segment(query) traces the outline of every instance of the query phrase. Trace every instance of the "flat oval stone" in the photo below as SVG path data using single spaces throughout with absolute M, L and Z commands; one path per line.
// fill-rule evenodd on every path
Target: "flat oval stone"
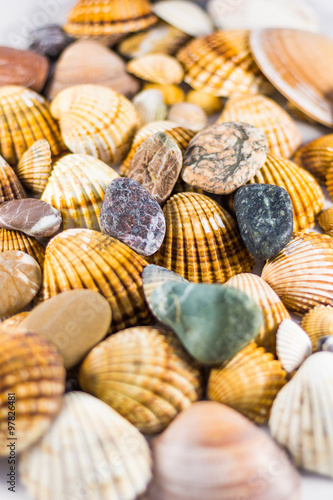
M 42 279 L 42 273 L 39 265 L 32 256 L 20 251 L 13 250 L 0 253 L 0 279 L 1 289 L 0 312 L 0 318 L 14 314 L 18 311 L 23 308 L 31 302 L 38 292 L 40 288 Z
M 97 292 L 82 289 L 63 292 L 40 304 L 30 312 L 28 316 L 20 323 L 19 328 L 28 331 L 33 331 L 55 345 L 64 359 L 65 368 L 69 368 L 74 366 L 98 343 L 104 338 L 108 331 L 111 323 L 111 309 L 107 300 Z
M 182 153 L 176 142 L 164 132 L 157 132 L 145 140 L 137 150 L 131 162 L 128 174 L 128 178 L 134 179 L 145 187 L 150 194 L 162 205 L 170 195 L 178 179 L 182 166 Z
M 214 125 L 203 130 L 192 139 L 184 155 L 184 162 L 181 176 L 186 183 L 211 193 L 220 194 L 229 194 L 250 180 L 265 163 L 268 150 L 268 144 L 266 136 L 262 130 L 245 123 L 238 122 L 236 123 L 227 123 Z
M 287 191 L 279 186 L 262 184 L 249 184 L 238 189 L 234 198 L 236 216 L 240 231 L 241 236 L 246 246 L 254 257 L 265 260 L 274 256 L 285 247 L 292 237 L 293 229 L 293 209 L 291 200 Z
M 30 49 L 34 51 L 47 56 L 51 58 L 57 58 L 63 51 L 68 45 L 75 40 L 67 34 L 63 30 L 60 26 L 54 24 L 52 25 L 46 25 L 36 29 L 30 32 Z
M 54 235 L 60 228 L 62 221 L 61 212 L 56 209 L 49 204 L 43 201 L 31 198 L 19 200 L 11 200 L 0 205 L 0 227 L 11 230 L 18 230 L 32 237 L 48 237 Z
M 164 215 L 158 203 L 141 184 L 134 180 L 126 178 L 119 178 L 112 181 L 107 188 L 101 209 L 100 221 L 102 229 L 107 235 L 112 236 L 118 239 L 140 254 L 146 256 L 151 255 L 159 249 L 165 236 L 166 226 Z
M 20 50 L 7 47 L 0 47 L 0 85 L 18 85 L 31 88 L 37 92 L 40 92 L 43 88 L 48 75 L 49 65 L 47 58 L 31 51 Z

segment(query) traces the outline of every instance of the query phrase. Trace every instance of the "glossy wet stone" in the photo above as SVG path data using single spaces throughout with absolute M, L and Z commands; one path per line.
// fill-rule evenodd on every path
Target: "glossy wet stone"
M 0 85 L 17 85 L 30 88 L 38 92 L 42 91 L 48 75 L 49 67 L 48 60 L 42 55 L 37 54 L 31 51 L 22 50 L 6 47 L 0 47 Z
M 234 199 L 236 216 L 240 231 L 241 236 L 246 246 L 254 257 L 265 260 L 274 256 L 285 247 L 291 238 L 293 230 L 293 212 L 291 199 L 287 191 L 280 187 L 272 185 L 260 184 L 251 184 L 246 186 L 242 186 L 236 193 Z
M 39 28 L 37 28 L 30 33 L 30 49 L 34 51 L 47 56 L 51 58 L 57 58 L 63 51 L 68 45 L 74 41 L 74 39 L 64 32 L 60 26 L 56 25 L 47 25 Z

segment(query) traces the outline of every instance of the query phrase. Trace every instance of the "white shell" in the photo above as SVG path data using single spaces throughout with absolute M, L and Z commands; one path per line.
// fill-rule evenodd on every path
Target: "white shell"
M 205 11 L 195 4 L 194 3 L 182 0 L 164 0 L 153 5 L 153 10 L 156 15 L 163 20 L 187 34 L 194 37 L 204 36 L 210 34 L 214 30 L 212 21 Z
M 150 89 L 139 92 L 133 99 L 132 102 L 134 104 L 142 126 L 146 124 L 151 122 L 160 121 L 165 119 L 167 115 L 167 108 L 164 102 L 164 98 L 162 94 L 159 90 L 153 89 Z
M 291 372 L 297 369 L 312 352 L 312 347 L 310 338 L 303 329 L 290 319 L 285 319 L 280 325 L 277 331 L 276 343 L 277 349 L 277 355 L 283 367 L 287 372 Z
M 308 470 L 333 477 L 333 352 L 319 352 L 312 355 L 306 360 L 292 379 L 278 394 L 273 404 L 269 425 L 273 437 L 290 452 L 295 464 Z

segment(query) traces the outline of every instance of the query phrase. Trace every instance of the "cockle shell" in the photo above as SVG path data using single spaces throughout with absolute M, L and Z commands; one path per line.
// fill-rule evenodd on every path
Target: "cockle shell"
M 333 162 L 328 168 L 326 178 L 326 186 L 329 194 L 332 200 L 333 200 Z
M 167 106 L 170 106 L 174 104 L 179 103 L 184 101 L 185 97 L 184 91 L 179 86 L 172 84 L 163 84 L 148 83 L 148 82 L 144 84 L 144 89 L 155 89 L 160 91 L 164 97 L 164 101 Z
M 312 173 L 317 179 L 323 183 L 325 183 L 328 169 L 333 162 L 333 134 L 329 134 L 318 138 L 302 146 L 296 153 L 293 160 L 299 165 Z
M 59 93 L 52 102 L 51 111 L 54 117 L 59 120 L 60 127 L 63 139 L 67 147 L 74 153 L 88 154 L 111 164 L 117 164 L 124 158 L 130 148 L 130 143 L 139 123 L 137 114 L 133 105 L 127 98 L 107 87 L 86 84 L 88 85 L 77 85 L 66 89 Z
M 186 102 L 192 103 L 200 107 L 205 111 L 208 116 L 212 115 L 220 111 L 222 107 L 222 102 L 220 98 L 211 94 L 204 92 L 195 90 L 191 90 L 186 96 Z
M 0 204 L 10 200 L 26 198 L 26 194 L 24 189 L 20 181 L 12 168 L 5 160 L 4 158 L 0 156 Z
M 168 55 L 161 53 L 156 53 L 152 54 L 148 54 L 139 58 L 132 59 L 127 65 L 127 70 L 137 77 L 150 82 L 162 84 L 176 84 L 181 82 L 184 74 L 181 64 L 174 58 Z
M 308 470 L 333 477 L 333 429 L 332 425 L 333 403 L 333 352 L 318 352 L 309 357 L 302 365 L 294 377 L 279 393 L 273 405 L 269 422 L 269 427 L 274 438 L 289 451 L 296 465 Z
M 165 133 L 175 140 L 178 145 L 179 145 L 180 149 L 184 152 L 188 146 L 191 139 L 196 135 L 196 131 L 190 130 L 180 126 L 177 126 L 171 129 L 165 130 Z
M 44 260 L 45 254 L 45 250 L 43 246 L 39 243 L 37 239 L 26 235 L 20 231 L 10 230 L 0 228 L 0 253 L 12 250 L 18 250 L 26 253 L 33 257 L 39 264 L 42 269 L 43 267 Z
M 194 361 L 183 349 L 178 339 L 173 333 L 166 330 L 147 327 L 137 327 L 121 331 L 96 346 L 88 355 L 81 366 L 79 380 L 83 390 L 94 395 L 108 404 L 145 434 L 157 433 L 164 429 L 177 414 L 199 398 L 202 390 L 200 372 Z
M 207 116 L 204 110 L 195 104 L 193 104 L 186 102 L 181 102 L 183 103 L 174 104 L 169 110 L 167 118 L 172 121 L 176 123 L 183 128 L 188 129 L 195 131 L 199 131 L 207 126 Z
M 26 188 L 32 191 L 33 195 L 39 195 L 44 191 L 51 172 L 52 164 L 51 151 L 49 143 L 45 139 L 41 139 L 35 142 L 24 154 L 18 164 L 16 171 L 17 175 Z
M 303 329 L 290 319 L 285 319 L 280 325 L 277 332 L 276 342 L 277 346 L 277 355 L 284 369 L 288 372 L 292 372 L 298 368 L 308 356 L 312 355 L 312 348 L 310 339 Z
M 10 336 L 1 333 L 0 370 L 0 399 L 1 403 L 0 412 L 0 456 L 9 455 L 8 440 L 15 437 L 16 452 L 20 452 L 38 440 L 48 429 L 61 407 L 63 394 L 65 386 L 65 371 L 61 358 L 54 347 L 36 334 L 29 333 L 25 334 L 11 332 Z M 9 435 L 9 406 L 8 401 L 10 396 L 14 396 L 15 403 L 13 403 L 15 415 L 13 429 Z
M 148 89 L 142 91 L 135 96 L 132 101 L 134 105 L 140 120 L 142 126 L 147 124 L 151 122 L 164 120 L 167 115 L 167 108 L 164 102 L 164 98 L 161 92 L 155 89 Z
M 161 19 L 173 26 L 193 37 L 201 37 L 210 34 L 214 29 L 212 21 L 205 11 L 196 4 L 181 0 L 163 0 L 165 1 L 160 1 L 154 4 L 153 9 L 154 13 Z
M 62 410 L 49 431 L 40 441 L 21 456 L 19 467 L 20 476 L 30 496 L 38 500 L 47 500 L 77 498 L 81 496 L 91 500 L 135 500 L 137 496 L 144 492 L 151 478 L 151 460 L 149 447 L 144 437 L 128 422 L 104 403 L 89 395 L 81 392 L 71 392 L 65 395 Z
M 333 237 L 333 207 L 330 207 L 321 213 L 318 218 L 318 222 L 320 226 L 324 231 L 329 236 Z
M 312 347 L 313 351 L 317 351 L 317 344 L 319 339 L 324 336 L 333 335 L 333 305 L 319 305 L 310 310 L 307 314 L 304 315 L 302 319 L 301 326 L 311 339 Z

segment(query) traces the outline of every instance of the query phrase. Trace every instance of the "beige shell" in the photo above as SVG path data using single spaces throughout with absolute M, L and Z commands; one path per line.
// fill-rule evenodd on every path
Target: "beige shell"
M 19 330 L 19 327 L 23 320 L 29 315 L 29 311 L 26 311 L 19 313 L 4 320 L 0 323 L 0 333 L 5 333 L 9 330 L 13 331 L 14 332 Z
M 3 157 L 0 156 L 0 204 L 10 200 L 26 198 L 26 194 L 24 189 L 19 179 L 14 171 L 6 161 Z
M 146 90 L 149 89 L 155 89 L 160 91 L 164 97 L 164 101 L 167 106 L 170 106 L 174 104 L 179 103 L 184 101 L 185 97 L 184 91 L 179 86 L 172 84 L 165 84 L 145 83 L 143 88 Z
M 301 147 L 296 153 L 293 160 L 299 165 L 312 173 L 320 182 L 325 183 L 327 172 L 333 161 L 333 134 L 329 134 L 323 136 L 308 143 Z
M 27 253 L 37 261 L 43 270 L 43 266 L 45 254 L 45 250 L 43 246 L 39 243 L 37 239 L 26 235 L 19 231 L 0 228 L 0 253 L 13 250 L 18 250 Z
M 186 97 L 186 102 L 194 104 L 200 107 L 205 111 L 208 116 L 213 115 L 221 110 L 222 106 L 222 102 L 220 98 L 211 94 L 204 92 L 195 90 L 191 90 Z
M 207 127 L 207 116 L 204 110 L 197 105 L 186 102 L 175 104 L 169 109 L 167 119 L 176 123 L 181 127 L 195 131 L 199 131 Z
M 298 368 L 308 356 L 312 355 L 312 348 L 310 339 L 303 329 L 290 319 L 285 319 L 280 325 L 277 332 L 276 345 L 277 343 L 277 355 L 284 369 L 288 372 L 292 372 Z
M 310 310 L 302 319 L 301 326 L 311 339 L 313 352 L 318 350 L 317 342 L 320 338 L 324 336 L 328 336 L 333 335 L 333 306 L 329 305 L 325 306 L 324 305 L 320 305 Z
M 318 222 L 320 226 L 324 231 L 329 236 L 333 237 L 333 207 L 330 207 L 321 213 L 318 218 Z
M 17 175 L 26 188 L 30 190 L 35 195 L 41 194 L 44 190 L 51 173 L 52 164 L 51 151 L 49 143 L 46 140 L 42 139 L 37 141 L 25 152 L 17 166 L 16 171 Z
M 142 126 L 155 121 L 161 121 L 165 119 L 167 115 L 167 108 L 164 102 L 164 98 L 162 93 L 155 89 L 148 89 L 142 91 L 134 97 L 132 101 L 134 105 L 140 120 Z
M 184 74 L 181 64 L 174 58 L 168 55 L 161 53 L 156 53 L 152 54 L 148 54 L 139 58 L 132 59 L 127 65 L 127 70 L 137 77 L 150 82 L 161 84 L 177 84 L 181 82 Z
M 193 37 L 198 37 L 207 35 L 215 30 L 214 29 L 212 21 L 206 12 L 194 3 L 190 3 L 182 0 L 163 0 L 165 1 L 160 1 L 154 4 L 153 9 L 154 13 L 169 24 L 175 27 Z

